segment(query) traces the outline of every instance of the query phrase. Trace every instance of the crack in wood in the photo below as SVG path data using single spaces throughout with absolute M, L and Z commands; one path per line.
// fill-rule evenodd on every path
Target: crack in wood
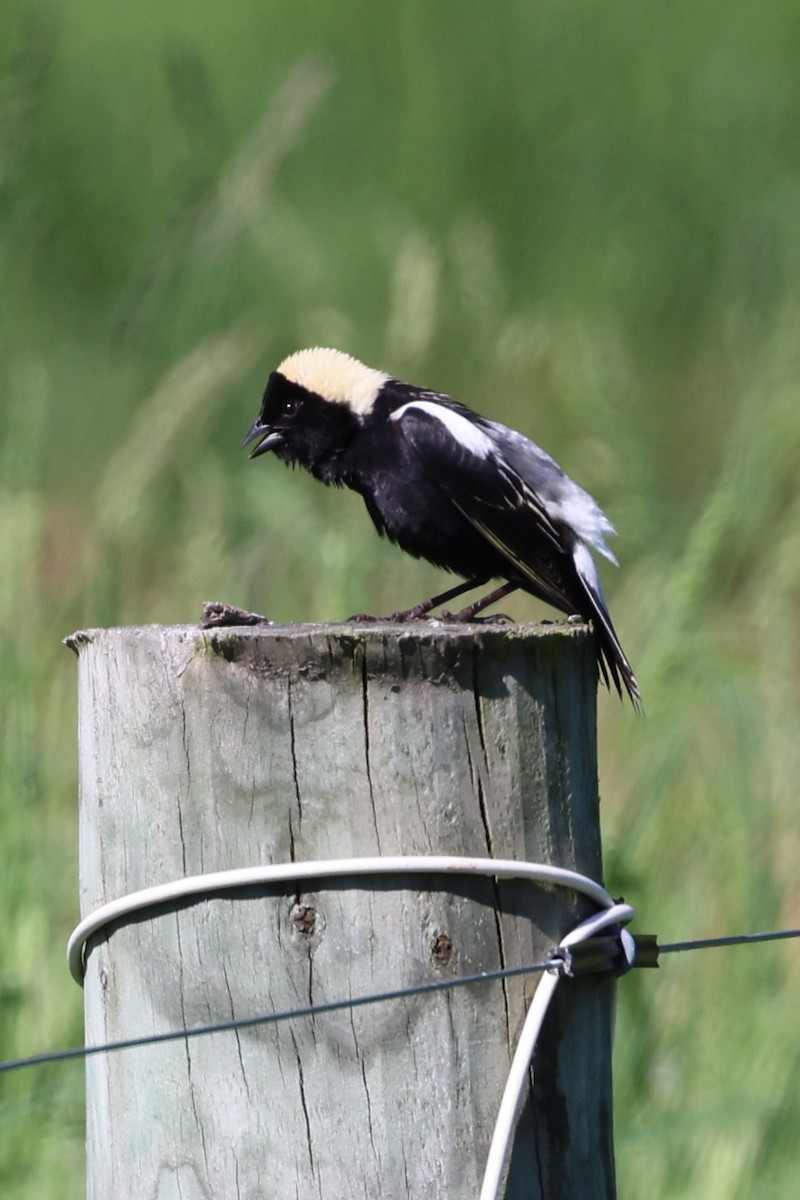
M 241 1072 L 248 1100 L 251 1100 L 251 1090 L 244 1062 L 242 1047 L 242 1043 L 240 1031 L 234 1029 L 238 1058 Z M 222 960 L 222 971 L 230 1006 L 230 1020 L 235 1019 L 235 1005 L 225 962 Z
M 483 784 L 483 775 L 480 766 L 488 773 L 487 748 L 481 704 L 481 693 L 479 675 L 479 650 L 477 641 L 473 648 L 472 659 L 472 687 L 477 727 L 481 750 L 482 762 L 478 767 L 476 793 L 489 856 L 494 857 L 494 842 L 486 797 Z M 495 899 L 494 916 L 500 968 L 506 968 L 507 958 L 503 935 L 502 916 L 503 909 L 501 889 L 497 879 L 492 879 L 492 888 Z M 501 984 L 507 1033 L 510 1045 L 511 1037 L 511 1022 L 508 985 L 504 978 Z
M 292 685 L 291 679 L 287 678 L 286 684 L 287 690 L 287 702 L 289 729 L 290 752 L 295 799 L 297 804 L 298 820 L 298 825 L 302 825 L 303 807 L 298 772 L 297 748 L 296 743 Z M 295 836 L 292 819 L 291 809 L 289 815 L 290 848 L 291 861 L 295 861 Z
M 381 840 L 375 803 L 370 756 L 370 725 L 369 702 L 369 682 L 366 651 L 364 647 L 358 647 L 358 654 L 360 658 L 361 672 L 362 706 L 362 717 L 364 744 L 365 769 L 370 801 L 373 825 L 375 832 L 378 853 L 381 854 Z
M 195 1125 L 200 1138 L 201 1149 L 207 1177 L 209 1173 L 209 1164 L 204 1123 L 197 1105 L 197 1096 L 194 1084 L 190 1040 L 185 1038 L 184 1045 L 188 1087 L 190 1103 Z M 183 979 L 183 950 L 180 925 L 180 913 L 176 911 L 175 916 L 178 953 L 178 973 Z M 180 994 L 181 1015 L 183 1027 L 187 1028 L 189 1024 L 186 1011 L 186 989 L 181 985 Z
M 294 1032 L 290 1029 L 290 1035 L 295 1054 L 298 1071 L 298 1080 L 299 1092 L 306 1131 L 306 1141 L 308 1152 L 309 1163 L 312 1174 L 316 1174 L 310 1120 L 306 1097 L 304 1073 L 301 1057 Z

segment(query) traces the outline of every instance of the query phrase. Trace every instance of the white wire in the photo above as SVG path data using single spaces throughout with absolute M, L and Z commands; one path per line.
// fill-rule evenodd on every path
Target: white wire
M 615 904 L 608 892 L 593 880 L 577 872 L 554 866 L 502 859 L 443 856 L 395 856 L 391 857 L 364 857 L 296 863 L 261 865 L 187 877 L 134 892 L 103 905 L 92 912 L 79 923 L 70 937 L 67 950 L 69 969 L 75 980 L 82 985 L 85 971 L 85 947 L 88 940 L 108 923 L 142 910 L 191 896 L 201 896 L 258 884 L 266 885 L 334 877 L 397 874 L 445 874 L 493 876 L 497 878 L 517 878 L 574 889 L 589 897 L 603 910 Z
M 540 1030 L 550 1003 L 562 976 L 548 973 L 542 976 L 537 986 L 524 1023 L 510 1067 L 491 1141 L 479 1200 L 496 1200 L 502 1180 L 509 1144 L 515 1125 L 518 1106 Z
M 542 976 L 537 986 L 523 1026 L 511 1064 L 492 1137 L 479 1200 L 497 1200 L 503 1176 L 509 1145 L 514 1129 L 521 1096 L 544 1019 L 561 976 L 554 972 Z M 633 907 L 623 904 L 612 904 L 612 906 L 582 922 L 561 940 L 558 946 L 565 948 L 586 940 L 610 925 L 629 922 L 634 916 Z
M 591 878 L 564 868 L 515 860 L 446 856 L 395 856 L 391 857 L 365 857 L 297 863 L 270 864 L 187 877 L 140 890 L 99 907 L 80 922 L 69 939 L 67 953 L 69 968 L 76 981 L 82 985 L 85 971 L 85 947 L 90 938 L 109 923 L 142 910 L 187 897 L 207 895 L 258 884 L 271 885 L 312 879 L 394 874 L 446 874 L 514 878 L 571 888 L 593 900 L 603 911 L 580 923 L 562 939 L 558 946 L 565 949 L 592 936 L 610 925 L 629 922 L 635 913 L 629 905 L 616 904 L 608 892 Z M 493 1134 L 479 1200 L 497 1200 L 521 1096 L 544 1018 L 561 977 L 554 963 L 553 972 L 543 975 L 536 989 L 514 1053 Z

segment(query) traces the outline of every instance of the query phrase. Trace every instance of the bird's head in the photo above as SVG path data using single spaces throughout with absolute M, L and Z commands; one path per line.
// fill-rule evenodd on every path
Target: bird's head
M 350 356 L 334 349 L 314 348 L 297 352 L 284 360 L 268 379 L 259 415 L 243 441 L 243 447 L 253 444 L 251 459 L 273 450 L 285 463 L 300 465 L 316 473 L 324 473 L 325 466 L 341 452 L 372 407 L 388 376 L 366 366 Z

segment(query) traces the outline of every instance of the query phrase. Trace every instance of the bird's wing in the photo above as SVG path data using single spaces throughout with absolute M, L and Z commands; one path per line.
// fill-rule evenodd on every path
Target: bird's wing
M 529 591 L 567 613 L 577 613 L 592 620 L 597 640 L 599 669 L 606 683 L 613 682 L 620 694 L 625 687 L 635 707 L 641 708 L 639 688 L 608 613 L 595 564 L 587 543 L 616 561 L 603 540 L 614 528 L 593 500 L 541 450 L 518 433 L 484 420 L 467 410 L 432 398 L 408 402 L 392 415 L 401 422 L 405 441 L 416 463 L 509 564 L 510 578 L 521 578 Z
M 534 488 L 544 508 L 552 519 L 569 525 L 577 536 L 615 564 L 617 560 L 604 539 L 615 534 L 614 527 L 590 494 L 571 479 L 546 452 L 533 442 L 516 431 L 496 422 L 487 422 L 487 427 L 502 457 L 519 476 Z
M 579 611 L 574 586 L 569 586 L 572 575 L 572 540 L 566 523 L 553 518 L 535 489 L 509 462 L 494 436 L 494 427 L 454 405 L 424 400 L 407 403 L 392 416 L 402 422 L 403 433 L 416 461 L 459 510 L 506 559 L 513 575 L 522 577 L 539 597 L 565 612 Z

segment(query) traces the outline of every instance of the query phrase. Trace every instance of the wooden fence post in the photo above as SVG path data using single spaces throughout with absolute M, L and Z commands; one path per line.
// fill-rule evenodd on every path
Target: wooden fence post
M 585 628 L 572 626 L 442 626 L 420 623 L 410 626 L 302 626 L 204 631 L 188 626 L 85 631 L 69 640 L 79 654 L 80 881 L 82 914 L 132 891 L 188 875 L 267 863 L 369 855 L 444 854 L 528 859 L 576 869 L 600 880 L 593 646 Z M 296 1200 L 466 1200 L 476 1197 L 511 1053 L 538 976 L 525 976 L 261 1027 L 92 1057 L 87 1062 L 87 1155 L 89 1200 Z M 512 882 L 442 876 L 271 888 L 183 903 L 109 927 L 89 942 L 85 989 L 87 1043 L 123 1039 L 534 961 L 592 907 L 568 891 Z M 610 1060 L 611 981 L 595 977 L 561 984 L 537 1051 L 535 1089 L 525 1102 L 514 1143 L 505 1200 L 609 1200 L 614 1194 Z

